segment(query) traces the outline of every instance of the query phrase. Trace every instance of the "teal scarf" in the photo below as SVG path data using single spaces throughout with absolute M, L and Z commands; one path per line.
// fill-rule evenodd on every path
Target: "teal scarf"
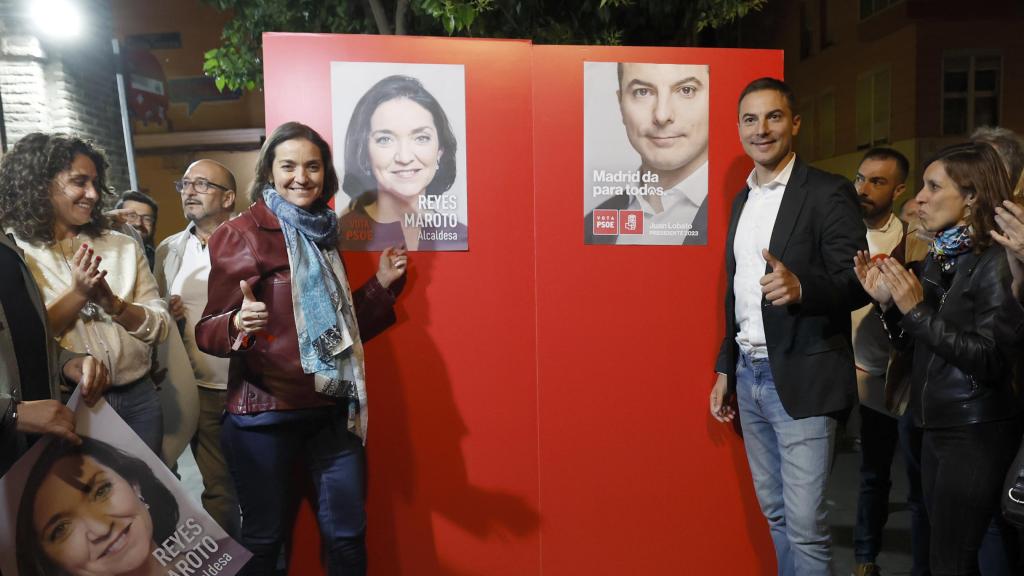
M 263 191 L 264 201 L 280 222 L 289 259 L 300 362 L 305 373 L 314 375 L 315 388 L 318 393 L 349 400 L 349 429 L 361 437 L 365 434 L 366 415 L 362 349 L 347 279 L 337 251 L 338 223 L 336 214 L 326 207 L 316 212 L 309 212 L 286 201 L 270 186 Z

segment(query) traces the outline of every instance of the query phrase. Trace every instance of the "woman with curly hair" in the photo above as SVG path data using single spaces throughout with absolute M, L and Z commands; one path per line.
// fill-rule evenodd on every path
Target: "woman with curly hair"
M 105 184 L 106 161 L 101 151 L 88 142 L 73 136 L 32 133 L 21 139 L 0 162 L 0 225 L 14 236 L 45 299 L 50 328 L 65 349 L 93 355 L 107 366 L 112 384 L 105 396 L 113 408 L 158 456 L 163 436 L 162 413 L 156 387 L 149 377 L 152 348 L 166 337 L 171 320 L 139 244 L 129 237 L 109 229 L 102 211 L 104 198 L 109 194 Z

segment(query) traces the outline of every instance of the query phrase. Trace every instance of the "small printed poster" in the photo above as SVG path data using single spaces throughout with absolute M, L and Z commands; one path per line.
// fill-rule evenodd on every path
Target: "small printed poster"
M 342 249 L 352 251 L 378 251 L 391 246 L 405 245 L 411 251 L 463 251 L 468 249 L 467 158 L 465 94 L 465 74 L 463 65 L 362 62 L 331 62 L 331 95 L 333 122 L 334 162 L 342 187 L 334 203 L 341 216 Z
M 707 226 L 709 113 L 710 78 L 708 64 L 662 64 L 619 62 L 584 62 L 584 203 L 584 244 L 644 245 L 707 245 Z
M 92 409 L 79 402 L 77 391 L 68 405 L 76 412 L 76 430 L 80 443 L 48 436 L 37 441 L 0 480 L 0 546 L 5 552 L 0 558 L 0 571 L 9 576 L 124 574 L 155 576 L 231 576 L 239 572 L 252 555 L 229 536 L 187 493 L 165 464 L 133 432 L 103 398 Z

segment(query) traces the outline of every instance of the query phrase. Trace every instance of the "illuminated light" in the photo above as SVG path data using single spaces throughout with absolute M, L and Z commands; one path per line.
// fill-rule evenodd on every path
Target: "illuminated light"
M 70 0 L 30 0 L 30 15 L 36 27 L 48 37 L 66 39 L 77 37 L 81 33 L 83 26 L 83 16 L 78 6 Z

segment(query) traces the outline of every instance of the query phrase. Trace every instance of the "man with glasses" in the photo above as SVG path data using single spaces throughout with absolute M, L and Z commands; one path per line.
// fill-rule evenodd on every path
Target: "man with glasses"
M 146 194 L 132 190 L 123 193 L 115 206 L 115 210 L 124 210 L 120 217 L 137 231 L 142 238 L 146 257 L 152 271 L 155 257 L 154 241 L 158 215 L 158 204 Z
M 192 365 L 198 389 L 200 409 L 197 430 L 191 444 L 204 484 L 202 503 L 207 512 L 231 535 L 237 537 L 239 518 L 238 507 L 231 478 L 220 446 L 220 419 L 225 406 L 229 359 L 211 356 L 199 350 L 195 344 L 194 331 L 207 303 L 207 284 L 211 265 L 207 243 L 217 228 L 231 217 L 236 199 L 236 181 L 231 171 L 217 161 L 202 159 L 190 165 L 181 179 L 174 182 L 176 190 L 180 193 L 184 214 L 189 223 L 184 230 L 164 240 L 157 249 L 155 274 L 160 293 L 168 300 L 171 313 L 177 323 Z

